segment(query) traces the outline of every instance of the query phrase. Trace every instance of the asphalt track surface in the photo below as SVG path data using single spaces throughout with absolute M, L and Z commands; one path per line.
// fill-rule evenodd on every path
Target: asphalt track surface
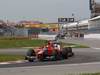
M 85 63 L 96 62 L 100 62 L 100 50 L 98 49 L 86 48 L 82 48 L 84 49 L 80 48 L 76 49 L 74 47 L 73 51 L 75 54 L 75 56 L 71 57 L 69 57 L 69 58 L 65 60 L 53 61 L 43 61 L 45 62 L 36 61 L 31 63 L 29 62 L 25 62 L 17 64 L 14 63 L 12 64 L 0 65 L 0 68 L 6 68 L 21 67 L 27 67 L 31 66 L 29 67 L 34 66 L 43 66 L 54 65 L 69 64 L 78 64 Z M 20 51 L 20 55 L 23 54 L 24 55 L 27 50 L 28 49 L 14 49 L 16 50 L 12 49 L 7 49 L 9 53 L 7 54 L 11 53 L 12 54 L 16 53 L 14 54 L 19 54 Z M 5 50 L 6 52 L 6 49 Z

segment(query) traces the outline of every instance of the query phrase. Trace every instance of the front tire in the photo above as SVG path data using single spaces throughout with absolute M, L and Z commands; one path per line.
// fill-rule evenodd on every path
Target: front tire
M 25 60 L 28 60 L 26 56 L 25 55 Z
M 36 56 L 34 49 L 31 49 L 27 51 L 27 56 L 26 54 L 25 59 L 29 61 L 30 62 L 32 62 L 36 59 L 32 58 L 30 58 Z
M 29 49 L 27 52 L 27 56 L 36 56 L 34 49 Z
M 43 55 L 44 54 L 38 54 L 37 57 L 39 61 L 43 61 L 44 60 Z
M 28 59 L 29 62 L 34 62 L 34 60 L 32 59 Z

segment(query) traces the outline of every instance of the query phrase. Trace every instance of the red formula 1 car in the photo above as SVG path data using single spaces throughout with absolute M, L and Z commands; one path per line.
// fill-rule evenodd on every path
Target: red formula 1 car
M 75 54 L 72 52 L 72 48 L 70 47 L 62 47 L 60 43 L 52 41 L 49 41 L 48 44 L 47 44 L 43 47 L 32 49 L 30 49 L 28 50 L 26 55 L 25 58 L 27 60 L 30 62 L 32 62 L 37 59 L 37 60 L 41 61 L 48 60 L 54 60 L 67 59 L 67 58 L 72 56 Z

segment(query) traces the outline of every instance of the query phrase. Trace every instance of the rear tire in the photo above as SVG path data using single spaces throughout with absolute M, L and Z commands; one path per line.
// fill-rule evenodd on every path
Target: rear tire
M 63 48 L 62 52 L 62 56 L 64 59 L 68 59 L 68 49 L 67 48 Z
M 74 56 L 74 53 L 72 52 L 72 48 L 70 47 L 65 48 L 68 50 L 68 56 L 70 57 Z
M 67 52 L 72 53 L 72 48 L 70 47 L 64 47 L 69 51 Z
M 74 55 L 73 51 L 70 56 L 70 57 L 74 56 Z

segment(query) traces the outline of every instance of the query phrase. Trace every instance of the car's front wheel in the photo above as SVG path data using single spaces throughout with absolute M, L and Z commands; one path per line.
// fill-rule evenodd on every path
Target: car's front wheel
M 36 59 L 32 58 L 36 56 L 34 49 L 30 49 L 29 51 L 28 49 L 26 56 L 25 55 L 25 60 L 29 60 L 27 61 L 32 62 Z

